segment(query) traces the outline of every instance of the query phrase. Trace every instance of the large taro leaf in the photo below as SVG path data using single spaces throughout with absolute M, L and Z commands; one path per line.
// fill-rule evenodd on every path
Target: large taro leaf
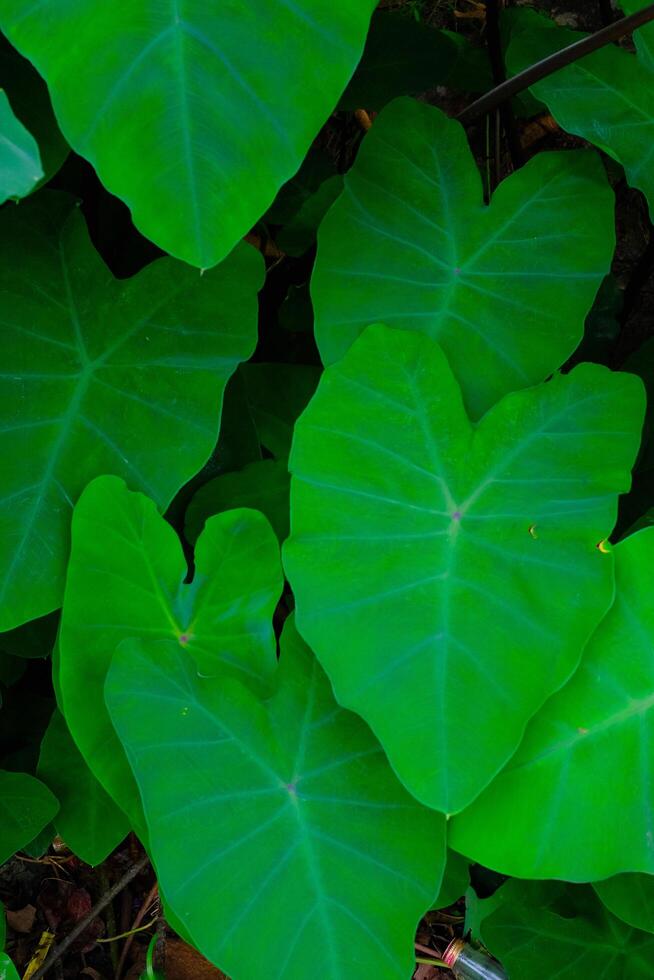
M 122 481 L 110 476 L 96 479 L 83 493 L 73 515 L 72 541 L 60 635 L 59 683 L 65 718 L 78 747 L 96 777 L 136 824 L 140 821 L 139 795 L 104 705 L 103 686 L 111 657 L 119 641 L 132 636 L 156 639 L 171 638 L 188 653 L 200 674 L 212 676 L 217 670 L 234 673 L 261 691 L 269 689 L 276 662 L 276 645 L 271 619 L 283 585 L 278 543 L 266 519 L 254 510 L 234 510 L 209 519 L 195 546 L 193 581 L 186 585 L 187 566 L 178 537 L 146 496 L 128 491 Z
M 0 769 L 0 864 L 4 863 L 15 852 L 31 842 L 34 837 L 45 827 L 56 813 L 58 808 L 58 802 L 48 788 L 41 782 L 28 774 L 8 771 Z
M 37 772 L 39 777 L 56 794 L 60 807 L 54 821 L 56 830 L 77 857 L 92 866 L 101 863 L 129 832 L 130 828 L 123 813 L 111 800 L 86 764 L 71 736 L 61 712 L 55 709 L 42 743 Z
M 594 883 L 593 887 L 604 905 L 616 916 L 633 927 L 654 934 L 654 875 L 639 873 L 625 873 Z
M 259 254 L 242 244 L 225 263 L 204 275 L 168 257 L 154 262 L 129 280 L 115 280 L 92 247 L 82 215 L 69 196 L 44 191 L 18 208 L 3 209 L 0 215 L 0 439 L 3 459 L 12 463 L 0 468 L 0 630 L 6 630 L 60 606 L 68 545 L 71 508 L 87 481 L 104 472 L 115 472 L 150 494 L 162 508 L 207 459 L 217 439 L 223 388 L 240 360 L 247 359 L 256 343 L 257 295 L 263 269 Z
M 627 871 L 654 872 L 654 790 L 651 777 L 654 726 L 654 600 L 650 583 L 654 555 L 654 529 L 648 527 L 615 546 L 616 594 L 613 606 L 592 637 L 579 668 L 567 685 L 547 702 L 528 727 L 522 745 L 507 767 L 467 811 L 451 822 L 451 844 L 470 857 L 500 871 L 520 877 L 543 878 L 555 877 L 573 881 L 592 881 Z M 615 774 L 607 793 L 607 773 Z
M 99 0 L 0 0 L 0 27 L 19 51 L 28 57 L 47 80 L 59 125 L 73 148 L 92 163 L 108 189 L 128 203 L 137 227 L 166 251 L 198 267 L 209 268 L 224 258 L 267 208 L 281 184 L 296 172 L 309 146 L 336 103 L 360 57 L 375 0 L 258 0 L 212 3 L 195 0 L 132 0 L 128 5 Z
M 38 146 L 34 139 L 15 115 L 5 92 L 0 88 L 0 205 L 9 199 L 18 199 L 30 193 L 43 176 Z
M 654 215 L 654 27 L 648 25 L 635 32 L 637 55 L 614 45 L 608 45 L 537 82 L 530 90 L 549 110 L 563 128 L 592 142 L 624 166 L 629 183 L 643 191 L 648 199 L 650 214 Z M 507 53 L 507 66 L 515 73 L 559 49 L 580 39 L 584 35 L 562 28 L 533 10 L 521 9 L 512 22 L 511 40 Z M 643 0 L 620 3 L 629 13 L 647 5 Z
M 328 679 L 289 623 L 284 630 L 275 693 L 264 703 L 243 685 L 223 677 L 201 678 L 188 654 L 175 645 L 127 640 L 116 650 L 106 682 L 106 702 L 141 789 L 154 860 L 169 903 L 202 953 L 238 980 L 303 980 L 314 971 L 318 950 L 320 975 L 331 980 L 351 980 L 356 976 L 408 979 L 413 967 L 413 939 L 417 921 L 436 895 L 445 862 L 444 819 L 413 800 L 396 779 L 377 741 L 360 718 L 336 705 Z
M 316 652 L 331 679 L 339 702 L 361 713 L 379 737 L 396 771 L 419 800 L 451 814 L 463 808 L 477 795 L 518 747 L 526 722 L 575 667 L 587 638 L 613 600 L 612 560 L 596 547 L 614 525 L 618 493 L 627 489 L 643 414 L 643 388 L 638 378 L 585 364 L 536 388 L 508 395 L 476 425 L 469 423 L 459 388 L 441 348 L 425 335 L 374 325 L 367 329 L 341 362 L 327 369 L 313 399 L 298 422 L 291 457 L 291 536 L 285 547 L 285 566 L 296 596 L 298 629 Z
M 465 404 L 476 418 L 507 392 L 541 381 L 565 361 L 582 338 L 584 318 L 611 263 L 614 241 L 612 195 L 598 157 L 590 152 L 542 153 L 499 185 L 489 208 L 483 203 L 482 182 L 461 126 L 433 107 L 405 98 L 394 101 L 380 114 L 365 139 L 354 166 L 345 179 L 345 190 L 323 221 L 318 234 L 318 253 L 311 285 L 318 345 L 325 364 L 338 359 L 366 325 L 376 322 L 423 332 L 440 342 L 463 389 Z
M 605 910 L 590 889 L 581 889 L 579 894 L 563 892 L 560 899 L 548 907 L 539 902 L 529 903 L 531 888 L 522 886 L 483 922 L 484 942 L 493 954 L 501 960 L 511 980 L 624 980 L 651 980 L 654 957 L 654 936 L 629 927 Z

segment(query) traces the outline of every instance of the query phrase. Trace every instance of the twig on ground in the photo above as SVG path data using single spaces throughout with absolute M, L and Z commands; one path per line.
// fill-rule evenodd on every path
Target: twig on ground
M 136 864 L 132 865 L 119 881 L 103 895 L 86 916 L 80 920 L 63 941 L 54 948 L 41 968 L 33 975 L 32 980 L 40 980 L 66 952 L 75 941 L 104 908 L 148 865 L 149 859 L 146 854 Z
M 120 980 L 133 939 L 135 932 L 141 925 L 145 916 L 158 895 L 158 882 L 155 883 L 146 897 L 137 914 L 123 946 L 115 973 L 116 980 Z

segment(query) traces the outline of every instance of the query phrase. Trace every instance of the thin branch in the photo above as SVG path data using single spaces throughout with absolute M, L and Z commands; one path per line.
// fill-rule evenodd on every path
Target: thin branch
M 571 44 L 525 69 L 483 95 L 460 113 L 457 118 L 461 123 L 468 124 L 480 115 L 487 113 L 542 79 L 627 34 L 639 27 L 654 20 L 654 3 L 645 8 Z
M 147 855 L 141 858 L 136 864 L 131 866 L 119 881 L 107 891 L 85 917 L 81 919 L 61 943 L 54 948 L 41 968 L 35 972 L 31 980 L 40 980 L 67 951 L 70 947 L 96 917 L 149 863 L 149 859 Z

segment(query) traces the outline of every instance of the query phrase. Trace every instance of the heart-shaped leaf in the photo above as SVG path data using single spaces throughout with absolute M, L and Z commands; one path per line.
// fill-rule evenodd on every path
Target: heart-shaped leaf
M 618 493 L 627 490 L 644 409 L 641 381 L 586 364 L 539 387 L 507 396 L 474 427 L 467 417 L 457 383 L 441 349 L 426 335 L 376 325 L 367 329 L 341 362 L 328 369 L 298 423 L 291 456 L 291 536 L 285 547 L 285 566 L 296 596 L 298 629 L 315 650 L 332 681 L 339 702 L 359 712 L 378 735 L 396 771 L 419 800 L 451 814 L 469 804 L 516 750 L 528 719 L 575 668 L 587 638 L 613 600 L 612 559 L 596 547 L 613 529 Z
M 217 669 L 234 673 L 261 690 L 269 688 L 276 662 L 276 644 L 271 621 L 283 584 L 278 543 L 267 521 L 257 511 L 235 510 L 209 519 L 195 546 L 193 582 L 186 584 L 187 566 L 178 537 L 157 511 L 153 502 L 141 494 L 129 492 L 123 482 L 111 476 L 94 480 L 82 494 L 73 514 L 71 551 L 59 642 L 59 680 L 64 716 L 79 749 L 96 777 L 135 823 L 140 819 L 139 796 L 104 705 L 103 685 L 112 653 L 124 637 L 171 638 L 188 652 L 201 675 L 212 675 Z
M 345 189 L 319 229 L 317 259 L 311 285 L 318 345 L 325 364 L 340 358 L 364 327 L 375 322 L 423 332 L 440 342 L 463 389 L 466 406 L 476 418 L 506 393 L 543 380 L 566 360 L 582 338 L 584 318 L 611 263 L 614 242 L 612 194 L 597 155 L 588 152 L 542 153 L 498 186 L 489 208 L 483 202 L 481 180 L 461 126 L 433 107 L 403 97 L 390 104 L 376 120 L 345 180 Z
M 602 149 L 624 166 L 629 183 L 643 191 L 648 199 L 650 214 L 654 214 L 654 29 L 649 25 L 635 32 L 637 56 L 615 45 L 606 45 L 595 52 L 551 74 L 531 87 L 530 91 L 547 106 L 559 124 L 568 131 L 582 136 Z M 549 19 L 531 10 L 522 9 L 513 22 L 506 62 L 513 74 L 563 47 L 581 39 L 582 34 L 559 27 Z M 632 12 L 646 5 L 643 0 L 620 4 Z
M 646 528 L 615 547 L 616 597 L 613 606 L 592 637 L 579 668 L 567 685 L 547 702 L 528 727 L 523 743 L 510 763 L 473 806 L 451 823 L 451 845 L 481 863 L 517 877 L 560 878 L 572 881 L 592 881 L 627 871 L 654 872 L 654 792 L 650 777 L 650 758 L 654 729 L 654 667 L 651 644 L 654 637 L 654 604 L 651 587 L 651 570 L 654 557 L 654 528 Z M 612 780 L 610 793 L 606 791 L 607 772 L 623 773 L 626 759 L 633 768 L 633 778 Z M 511 834 L 497 836 L 510 818 Z
M 60 807 L 54 821 L 57 831 L 75 855 L 91 866 L 101 863 L 129 832 L 130 828 L 122 811 L 116 806 L 90 771 L 71 736 L 61 712 L 55 709 L 42 743 L 37 772 L 39 777 L 56 795 Z
M 604 905 L 616 916 L 633 927 L 654 934 L 654 875 L 639 873 L 625 873 L 594 883 L 593 887 Z
M 2 467 L 0 478 L 0 630 L 6 630 L 60 606 L 68 547 L 71 508 L 87 481 L 108 470 L 127 478 L 165 507 L 179 488 L 204 464 L 217 440 L 223 388 L 239 362 L 250 355 L 256 342 L 257 296 L 263 266 L 259 254 L 244 244 L 224 264 L 203 276 L 174 259 L 160 259 L 129 280 L 115 280 L 91 245 L 81 213 L 66 195 L 44 192 L 17 208 L 3 209 L 0 218 L 0 349 L 2 392 L 0 434 L 2 457 L 13 465 Z
M 371 732 L 358 717 L 336 706 L 328 679 L 291 626 L 285 626 L 276 691 L 265 704 L 243 685 L 221 677 L 200 678 L 191 659 L 177 645 L 126 640 L 116 651 L 106 681 L 106 701 L 141 790 L 156 868 L 169 902 L 203 954 L 238 980 L 303 980 L 315 969 L 318 950 L 321 977 L 338 980 L 359 976 L 407 979 L 414 963 L 413 940 L 417 921 L 437 892 L 445 857 L 444 818 L 420 806 L 399 784 Z
M 18 850 L 29 843 L 49 822 L 57 812 L 58 802 L 48 788 L 29 774 L 0 770 L 0 865 Z
M 0 205 L 9 199 L 18 199 L 29 194 L 43 176 L 38 146 L 32 136 L 14 114 L 5 92 L 0 88 Z
M 270 205 L 278 188 L 296 172 L 308 148 L 335 105 L 361 55 L 370 18 L 377 0 L 281 0 L 251 0 L 247 3 L 190 4 L 175 0 L 163 6 L 155 0 L 132 0 L 128 6 L 106 4 L 100 11 L 95 0 L 44 0 L 35 6 L 30 0 L 0 0 L 0 27 L 19 51 L 29 58 L 48 82 L 57 118 L 71 146 L 92 163 L 106 187 L 129 205 L 138 228 L 170 254 L 206 269 L 223 259 Z

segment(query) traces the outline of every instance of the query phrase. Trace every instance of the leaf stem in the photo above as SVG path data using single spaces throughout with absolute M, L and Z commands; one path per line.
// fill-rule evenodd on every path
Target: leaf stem
M 645 8 L 615 22 L 590 35 L 586 36 L 539 61 L 493 88 L 463 110 L 456 118 L 462 123 L 467 125 L 479 116 L 495 109 L 500 105 L 542 79 L 627 34 L 639 27 L 654 20 L 654 3 Z

